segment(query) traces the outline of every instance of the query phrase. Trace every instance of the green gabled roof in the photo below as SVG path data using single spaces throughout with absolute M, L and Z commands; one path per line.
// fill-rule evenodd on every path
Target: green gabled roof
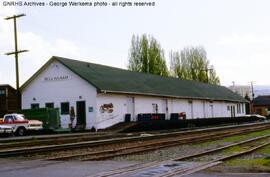
M 234 101 L 237 102 L 247 102 L 244 98 L 228 89 L 226 87 L 202 83 L 197 81 L 185 80 L 169 77 L 164 77 L 156 75 L 130 71 L 122 69 L 91 63 L 59 57 L 54 56 L 32 77 L 34 77 L 40 73 L 48 64 L 55 60 L 60 62 L 72 71 L 91 84 L 98 89 L 99 92 L 124 93 L 147 95 L 170 97 L 189 98 L 212 100 Z M 32 81 L 31 77 L 22 87 L 22 89 Z

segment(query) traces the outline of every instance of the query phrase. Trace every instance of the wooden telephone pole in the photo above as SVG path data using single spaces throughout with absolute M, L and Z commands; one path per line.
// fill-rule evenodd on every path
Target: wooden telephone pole
M 209 83 L 209 77 L 208 73 L 209 71 L 213 71 L 213 68 L 207 68 L 207 67 L 203 70 L 201 70 L 206 72 L 206 83 Z
M 19 71 L 18 54 L 21 53 L 29 51 L 27 50 L 18 50 L 18 45 L 17 34 L 17 30 L 16 19 L 27 15 L 23 14 L 18 14 L 20 15 L 15 15 L 8 17 L 5 18 L 5 20 L 9 20 L 13 19 L 14 25 L 14 33 L 15 47 L 15 51 L 7 53 L 5 54 L 8 55 L 15 55 L 16 74 L 16 82 L 17 98 L 17 107 L 19 110 L 21 106 L 20 99 L 21 101 L 20 97 L 19 82 Z

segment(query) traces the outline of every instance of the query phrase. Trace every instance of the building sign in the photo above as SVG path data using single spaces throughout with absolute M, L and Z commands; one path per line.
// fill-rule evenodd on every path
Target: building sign
M 88 112 L 93 112 L 93 107 L 88 107 Z
M 100 106 L 100 113 L 103 113 L 107 112 L 108 113 L 112 113 L 113 111 L 113 104 L 111 103 L 107 104 L 104 104 Z
M 50 77 L 52 76 L 44 77 L 43 80 L 44 82 L 53 81 L 60 81 L 71 80 L 71 76 L 67 75 L 64 75 L 60 76 L 54 76 Z

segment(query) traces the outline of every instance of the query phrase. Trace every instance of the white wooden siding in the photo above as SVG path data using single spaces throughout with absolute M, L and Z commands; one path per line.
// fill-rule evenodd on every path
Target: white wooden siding
M 74 106 L 76 114 L 76 101 L 86 101 L 86 118 L 87 128 L 91 128 L 94 124 L 96 116 L 96 89 L 86 81 L 82 79 L 76 74 L 72 72 L 62 64 L 58 62 L 53 62 L 40 74 L 23 90 L 22 95 L 22 109 L 30 109 L 32 103 L 39 103 L 41 108 L 45 107 L 45 103 L 53 102 L 55 108 L 60 108 L 62 102 L 70 102 L 70 107 Z M 61 115 L 61 125 L 63 128 L 67 128 L 70 121 L 69 115 Z M 68 76 L 68 79 L 64 80 L 55 81 L 45 81 L 44 78 L 62 77 L 60 76 Z M 88 112 L 88 107 L 93 107 L 93 112 Z M 76 118 L 75 121 L 76 124 Z

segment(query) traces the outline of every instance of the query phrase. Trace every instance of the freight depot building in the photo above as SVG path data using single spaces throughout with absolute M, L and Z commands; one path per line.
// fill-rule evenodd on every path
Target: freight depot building
M 76 124 L 89 129 L 93 127 L 97 129 L 101 129 L 124 121 L 126 114 L 131 114 L 131 121 L 137 121 L 138 114 L 155 113 L 164 113 L 166 119 L 170 119 L 171 113 L 176 113 L 185 112 L 187 119 L 221 117 L 235 117 L 245 115 L 245 105 L 246 100 L 224 87 L 187 80 L 183 80 L 169 77 L 163 77 L 155 75 L 129 71 L 122 69 L 96 64 L 63 58 L 54 56 L 25 83 L 21 86 L 22 92 L 22 109 L 52 107 L 60 109 L 61 121 L 61 127 L 68 127 L 70 120 L 69 114 L 71 107 L 74 107 L 76 116 L 75 120 Z

